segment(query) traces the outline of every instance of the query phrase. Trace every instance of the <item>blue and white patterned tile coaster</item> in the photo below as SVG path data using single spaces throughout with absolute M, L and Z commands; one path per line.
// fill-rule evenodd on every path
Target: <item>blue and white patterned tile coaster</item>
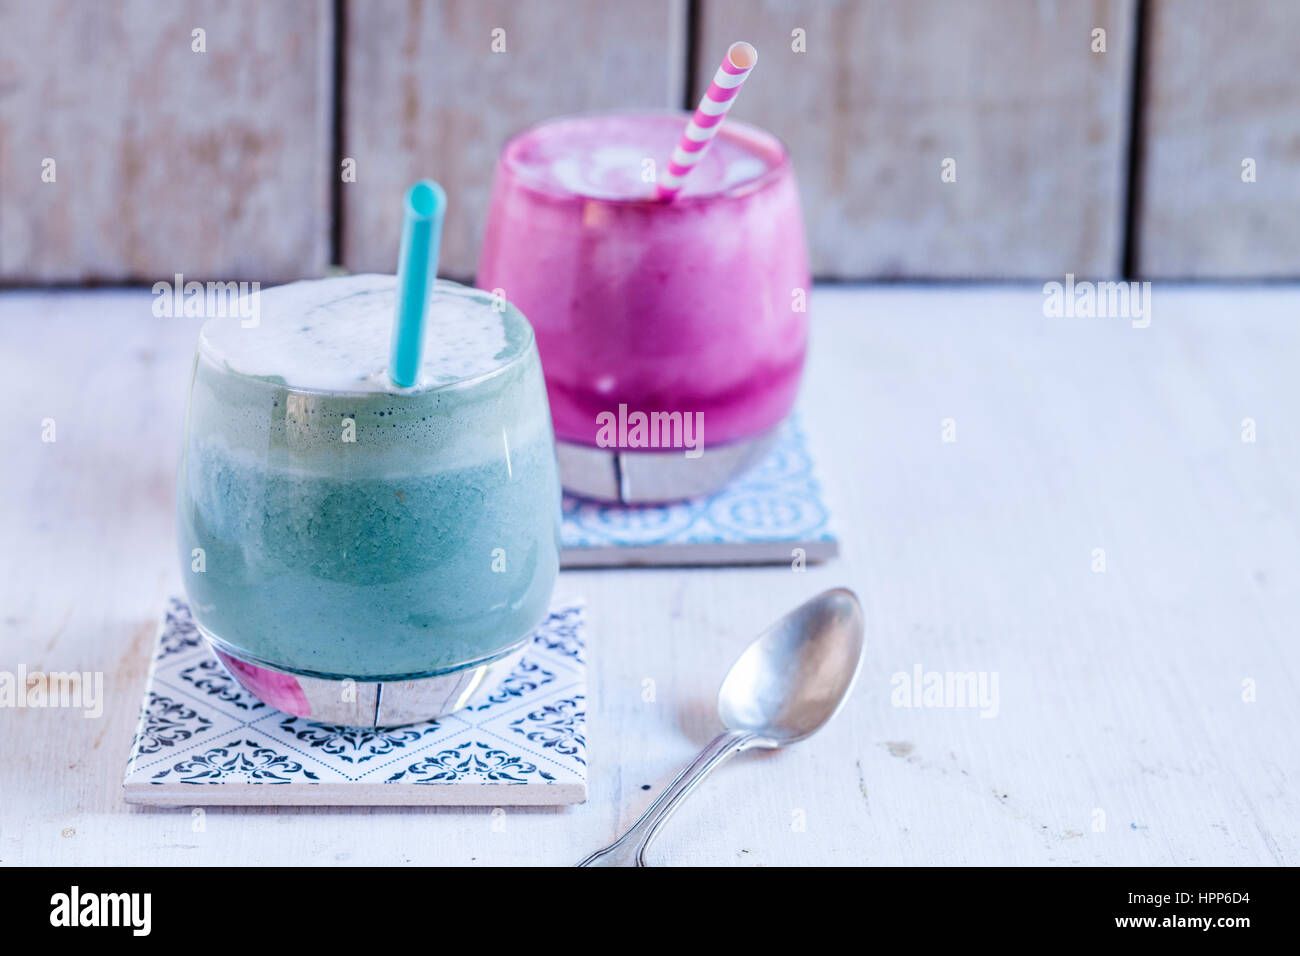
M 561 564 L 567 568 L 642 565 L 703 565 L 791 563 L 797 549 L 802 549 L 807 562 L 831 559 L 838 553 L 838 543 L 798 416 L 790 416 L 765 458 L 711 497 L 668 505 L 633 507 L 595 503 L 564 495 Z
M 252 697 L 226 671 L 197 632 L 185 602 L 172 598 L 159 634 L 124 781 L 127 802 L 158 805 L 435 805 L 455 806 L 560 805 L 586 801 L 586 662 L 584 607 L 576 602 L 553 607 L 515 671 L 486 702 L 435 721 L 387 729 L 356 729 L 320 724 L 281 713 Z

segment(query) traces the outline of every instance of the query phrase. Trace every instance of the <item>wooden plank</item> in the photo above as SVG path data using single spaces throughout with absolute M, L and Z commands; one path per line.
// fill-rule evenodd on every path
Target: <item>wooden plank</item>
M 1300 76 L 1295 67 L 1300 44 L 1300 6 L 1291 0 L 1242 0 L 1229 4 L 1206 0 L 1150 0 L 1138 222 L 1137 267 L 1144 276 L 1176 278 L 1300 277 Z M 1254 182 L 1244 181 L 1246 161 L 1253 160 Z
M 329 260 L 332 20 L 329 3 L 185 0 L 161 4 L 144 0 L 65 3 L 0 2 L 0 271 L 0 280 L 15 282 L 156 281 L 180 272 L 188 278 L 279 280 L 323 273 Z M 53 158 L 55 182 L 42 182 L 43 161 Z M 203 29 L 206 52 L 194 52 L 196 29 Z
M 0 374 L 13 397 L 0 421 L 0 669 L 104 672 L 104 715 L 88 720 L 75 710 L 0 709 L 0 863 L 21 864 L 563 864 L 575 862 L 632 821 L 716 730 L 716 687 L 734 657 L 763 626 L 811 594 L 838 584 L 857 589 L 866 610 L 868 654 L 852 700 L 823 732 L 785 752 L 740 756 L 689 797 L 650 854 L 652 863 L 691 864 L 1300 864 L 1300 788 L 1295 787 L 1300 601 L 1300 442 L 1297 431 L 1300 290 L 1289 288 L 1155 287 L 1152 325 L 1137 331 L 1124 319 L 1044 319 L 1040 288 L 819 287 L 802 415 L 844 543 L 842 558 L 797 574 L 788 568 L 632 569 L 561 573 L 556 597 L 586 596 L 590 612 L 589 803 L 567 810 L 351 809 L 130 810 L 120 788 L 158 614 L 179 583 L 172 500 L 197 319 L 150 319 L 148 290 L 0 294 Z M 984 719 L 972 708 L 895 707 L 893 674 L 924 670 L 999 673 L 998 716 Z M 57 419 L 57 442 L 40 441 L 44 417 Z M 1255 442 L 1241 441 L 1244 417 L 1259 423 Z M 941 419 L 954 418 L 956 442 L 942 441 Z M 1106 550 L 1105 573 L 1092 570 L 1095 547 Z M 1243 679 L 1256 681 L 1256 700 L 1243 700 Z
M 1121 266 L 1134 8 L 1132 0 L 954 3 L 947 0 L 796 1 L 702 0 L 697 73 L 700 94 L 730 41 L 748 39 L 760 49 L 759 62 L 732 114 L 773 130 L 789 144 L 799 176 L 815 275 L 840 278 L 961 277 L 985 278 L 1112 274 Z M 1091 52 L 1092 29 L 1106 29 L 1106 53 Z M 956 182 L 941 182 L 943 159 L 956 159 Z M 806 53 L 793 51 L 795 29 L 806 31 Z
M 356 161 L 356 182 L 343 184 L 342 263 L 353 271 L 394 271 L 396 267 L 402 190 L 416 177 L 433 176 L 444 185 L 450 197 L 440 264 L 444 274 L 471 279 L 475 271 L 497 154 L 509 135 L 530 124 L 556 115 L 606 108 L 681 106 L 685 61 L 685 0 L 666 0 L 613 4 L 596 0 L 558 4 L 518 3 L 507 0 L 446 0 L 436 4 L 385 0 L 347 5 L 343 153 Z M 495 30 L 504 30 L 505 52 L 493 52 Z

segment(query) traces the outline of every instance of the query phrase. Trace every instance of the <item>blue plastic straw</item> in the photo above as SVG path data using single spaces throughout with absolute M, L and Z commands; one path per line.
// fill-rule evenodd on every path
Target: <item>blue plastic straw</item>
M 397 282 L 397 293 L 389 370 L 390 379 L 401 388 L 416 384 L 422 356 L 424 322 L 429 300 L 434 292 L 446 200 L 445 192 L 439 184 L 431 180 L 418 180 L 406 193 Z

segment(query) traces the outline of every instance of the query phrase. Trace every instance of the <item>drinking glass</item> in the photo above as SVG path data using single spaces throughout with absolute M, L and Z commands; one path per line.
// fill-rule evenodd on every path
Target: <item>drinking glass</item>
M 807 346 L 808 261 L 796 183 L 789 156 L 777 138 L 754 127 L 728 119 L 674 201 L 655 199 L 654 171 L 668 161 L 689 113 L 592 114 L 556 119 L 526 130 L 507 142 L 499 158 L 476 284 L 518 303 L 536 330 L 556 432 L 563 487 L 584 497 L 628 503 L 675 500 L 712 492 L 761 455 L 795 402 Z
M 559 489 L 547 401 L 533 332 L 519 309 L 474 290 L 440 281 L 430 309 L 429 377 L 409 389 L 390 384 L 384 372 L 395 287 L 392 276 L 360 276 L 294 284 L 261 293 L 261 324 L 247 329 L 235 318 L 212 318 L 203 326 L 195 362 L 178 481 L 178 546 L 187 595 L 197 627 L 242 686 L 266 703 L 295 716 L 346 726 L 387 726 L 431 718 L 462 708 L 492 690 L 513 667 L 546 611 L 558 567 Z

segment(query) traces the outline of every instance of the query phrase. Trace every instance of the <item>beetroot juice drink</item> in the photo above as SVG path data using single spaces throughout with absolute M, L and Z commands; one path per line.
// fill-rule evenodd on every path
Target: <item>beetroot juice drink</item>
M 728 119 L 674 201 L 655 199 L 655 171 L 664 169 L 686 123 L 686 113 L 566 117 L 529 129 L 508 142 L 499 160 L 477 285 L 498 291 L 527 314 L 537 334 L 559 450 L 562 481 L 567 489 L 590 497 L 634 502 L 677 499 L 713 491 L 758 455 L 794 403 L 806 351 L 808 268 L 799 202 L 790 160 L 780 141 L 764 131 Z

